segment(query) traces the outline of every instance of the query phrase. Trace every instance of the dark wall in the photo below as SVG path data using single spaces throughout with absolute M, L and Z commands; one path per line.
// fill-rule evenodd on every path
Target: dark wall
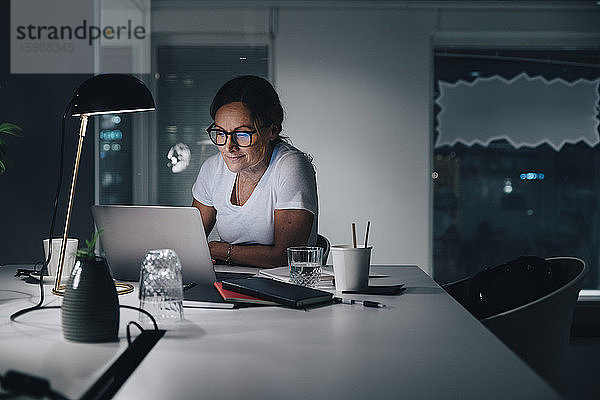
M 597 377 L 599 371 L 597 365 L 600 358 L 600 301 L 580 301 L 575 309 L 571 334 L 571 350 L 569 366 L 569 378 L 568 399 L 573 399 L 584 400 L 588 399 L 593 400 L 600 399 L 600 381 Z
M 571 339 L 570 356 L 570 360 L 568 368 L 569 374 L 569 386 L 567 395 L 567 399 L 572 400 L 595 400 L 600 399 L 600 382 L 598 379 L 598 361 L 600 358 L 600 337 L 576 337 Z
M 0 176 L 0 264 L 29 264 L 43 259 L 41 240 L 48 236 L 58 175 L 60 155 L 60 133 L 61 119 L 65 109 L 76 88 L 90 76 L 57 74 L 39 75 L 10 73 L 10 1 L 0 1 L 0 59 L 0 122 L 11 122 L 23 127 L 23 138 L 2 137 L 7 143 L 10 163 L 6 172 Z M 84 146 L 69 236 L 82 240 L 89 237 L 93 229 L 90 207 L 94 202 L 94 138 L 92 123 L 89 127 Z M 61 237 L 75 151 L 79 121 L 71 116 L 67 124 L 63 184 L 62 193 L 54 236 Z

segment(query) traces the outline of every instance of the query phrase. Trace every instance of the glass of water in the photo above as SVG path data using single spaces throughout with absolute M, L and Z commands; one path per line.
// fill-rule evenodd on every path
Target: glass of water
M 288 263 L 290 270 L 290 281 L 291 283 L 303 286 L 314 287 L 320 282 L 322 269 L 322 257 L 323 249 L 320 247 L 299 246 L 295 247 L 289 247 L 287 250 Z
M 161 249 L 159 250 L 152 250 L 147 253 L 141 265 L 139 297 L 140 299 L 140 307 L 152 314 L 155 319 L 165 322 L 174 322 L 183 320 L 183 309 L 182 305 L 183 295 L 183 291 L 181 265 L 177 254 L 172 249 Z M 140 313 L 140 321 L 147 322 L 148 318 L 142 313 Z

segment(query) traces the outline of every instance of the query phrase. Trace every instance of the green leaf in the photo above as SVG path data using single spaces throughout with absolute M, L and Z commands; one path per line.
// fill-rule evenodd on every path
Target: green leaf
M 22 129 L 18 126 L 14 124 L 10 123 L 0 123 L 0 133 L 3 133 L 14 136 L 21 137 Z M 0 140 L 0 175 L 6 171 L 6 145 L 4 141 Z
M 76 253 L 76 257 L 80 259 L 93 259 L 95 256 L 95 245 L 97 240 L 101 234 L 103 230 L 101 229 L 96 232 L 90 240 L 86 239 L 85 242 L 87 246 L 86 248 L 78 249 Z
M 0 139 L 0 174 L 4 173 L 6 170 L 6 165 L 5 161 L 6 157 L 6 146 L 4 142 Z
M 21 136 L 22 128 L 17 125 L 10 123 L 1 123 L 0 126 L 0 132 L 3 133 L 11 135 L 20 137 Z
M 96 243 L 96 242 L 102 233 L 103 231 L 103 229 L 99 229 L 99 230 L 95 232 L 94 236 L 92 237 L 91 241 L 88 245 L 89 248 L 94 248 Z M 87 243 L 87 240 L 86 241 Z

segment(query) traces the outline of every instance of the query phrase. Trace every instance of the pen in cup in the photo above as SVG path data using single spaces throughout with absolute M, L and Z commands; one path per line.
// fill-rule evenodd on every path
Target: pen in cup
M 353 248 L 357 248 L 358 247 L 356 230 L 356 223 L 353 222 L 351 225 L 352 229 L 352 236 Z M 367 223 L 364 244 L 364 248 L 368 248 L 368 241 L 370 226 L 371 221 L 369 220 Z

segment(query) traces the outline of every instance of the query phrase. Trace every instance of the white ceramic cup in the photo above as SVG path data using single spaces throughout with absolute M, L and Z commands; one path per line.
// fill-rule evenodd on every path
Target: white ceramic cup
M 366 289 L 368 286 L 370 265 L 370 259 L 372 247 L 368 247 L 360 246 L 356 248 L 346 245 L 336 245 L 331 247 L 331 252 L 333 259 L 333 265 L 335 280 L 335 285 L 336 291 L 359 290 Z
M 67 243 L 63 268 L 61 278 L 61 282 L 66 283 L 66 279 L 70 274 L 76 261 L 76 253 L 78 246 L 78 239 L 74 238 L 68 238 Z M 54 238 L 52 241 L 52 250 L 51 259 L 48 265 L 48 275 L 52 276 L 56 276 L 60 257 L 60 253 L 62 242 L 62 238 Z M 44 255 L 45 259 L 47 259 L 50 239 L 44 239 L 43 241 Z

